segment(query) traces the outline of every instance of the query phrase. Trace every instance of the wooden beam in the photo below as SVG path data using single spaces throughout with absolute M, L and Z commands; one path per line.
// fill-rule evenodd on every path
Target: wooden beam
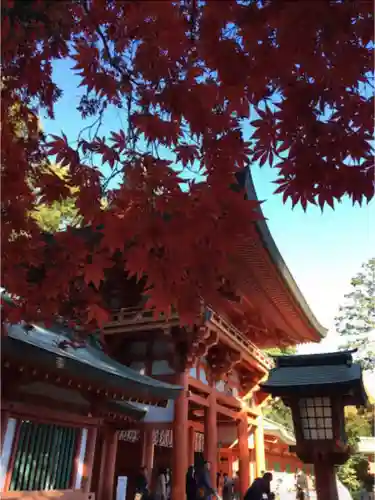
M 229 421 L 230 420 L 226 421 L 220 421 L 220 427 L 230 427 L 228 426 L 232 427 L 236 424 L 235 423 L 234 421 Z
M 6 377 L 11 377 L 18 380 L 19 374 L 25 375 L 29 376 L 28 380 L 42 381 L 51 384 L 65 388 L 79 390 L 81 394 L 88 393 L 92 394 L 96 397 L 103 395 L 112 399 L 120 401 L 129 400 L 129 401 L 144 404 L 153 404 L 166 407 L 167 401 L 160 401 L 160 399 L 152 396 L 146 400 L 143 398 L 139 398 L 125 388 L 115 387 L 117 388 L 109 388 L 104 381 L 98 383 L 94 381 L 83 379 L 76 374 L 64 373 L 56 367 L 56 369 L 47 369 L 36 367 L 32 364 L 33 360 L 26 360 L 21 367 L 17 361 L 7 359 L 3 364 L 7 374 Z
M 107 342 L 116 342 L 116 344 L 118 339 L 120 344 L 132 342 L 138 342 L 140 341 L 147 342 L 151 337 L 156 340 L 160 339 L 173 341 L 173 336 L 169 333 L 167 329 L 159 329 L 152 331 L 152 332 L 146 329 L 138 331 L 139 330 L 127 331 L 117 331 L 117 328 L 107 330 L 107 327 L 104 327 L 104 336 L 108 338 Z
M 193 393 L 190 391 L 188 400 L 190 402 L 198 404 L 199 406 L 208 407 L 209 405 L 209 403 L 207 399 L 205 399 L 205 398 Z
M 227 416 L 235 421 L 238 417 L 239 419 L 239 412 L 236 412 L 231 410 L 226 407 L 219 404 L 217 404 L 217 413 L 223 415 Z
M 157 330 L 164 332 L 169 328 L 175 326 L 179 326 L 179 319 L 169 321 L 163 320 L 147 321 L 147 320 L 136 322 L 111 322 L 106 324 L 104 328 L 104 335 L 108 335 L 119 334 L 124 335 L 128 334 L 132 335 L 136 332 L 147 332 L 148 334 L 152 332 L 153 336 Z
M 236 398 L 233 396 L 228 395 L 215 389 L 215 395 L 218 401 L 222 402 L 226 405 L 230 406 L 235 409 L 241 409 L 242 407 L 241 401 L 240 401 Z
M 250 399 L 255 391 L 259 390 L 259 385 L 268 379 L 268 372 L 264 374 L 262 375 L 264 376 L 260 376 L 256 383 L 248 392 L 244 397 L 243 399 Z
M 257 418 L 252 418 L 248 417 L 247 419 L 248 423 L 251 427 L 256 427 L 257 425 Z
M 242 367 L 245 364 L 250 367 L 254 369 L 254 368 L 262 374 L 266 372 L 266 368 L 261 365 L 250 353 L 244 349 L 240 351 L 242 356 L 241 363 Z M 220 330 L 220 328 L 214 324 L 210 324 L 210 328 L 214 329 L 218 333 L 219 337 L 219 341 L 220 341 L 225 345 L 237 351 L 241 346 L 240 346 L 224 332 Z
M 208 394 L 211 392 L 212 388 L 202 382 L 201 381 L 189 376 L 188 379 L 188 386 L 190 386 L 203 393 Z
M 211 316 L 208 323 L 218 334 L 221 341 L 237 351 L 241 353 L 243 360 L 245 360 L 253 367 L 262 373 L 267 373 L 271 366 L 270 362 L 267 357 L 258 349 L 256 345 L 251 342 L 243 333 L 216 313 L 211 310 Z
M 10 415 L 19 418 L 29 418 L 32 420 L 43 423 L 56 423 L 61 425 L 63 424 L 75 427 L 89 427 L 101 425 L 103 421 L 101 418 L 87 417 L 76 415 L 61 411 L 57 411 L 43 407 L 43 408 L 29 404 L 7 401 L 2 401 L 2 409 L 8 411 Z
M 194 428 L 195 431 L 197 432 L 204 433 L 204 424 L 200 422 L 196 421 L 189 421 L 189 425 Z
M 150 422 L 146 423 L 139 423 L 137 427 L 137 428 L 144 429 L 164 430 L 168 429 L 168 430 L 172 428 L 172 422 Z M 132 428 L 135 428 L 134 424 Z
M 69 408 L 69 413 L 74 415 L 86 417 L 90 413 L 94 413 L 90 411 L 91 404 L 87 401 L 80 403 L 63 401 L 47 396 L 19 391 L 14 391 L 12 398 L 6 398 L 9 400 L 27 405 L 31 405 L 33 407 L 40 407 L 40 412 L 43 413 L 45 408 L 52 408 L 56 410 L 66 411 L 67 407 Z

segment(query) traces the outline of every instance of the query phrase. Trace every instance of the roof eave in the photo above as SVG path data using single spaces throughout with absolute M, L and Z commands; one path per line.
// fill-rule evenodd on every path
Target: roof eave
M 111 401 L 106 403 L 105 408 L 110 412 L 121 414 L 123 414 L 131 418 L 136 421 L 140 421 L 145 417 L 147 413 L 147 409 L 142 409 L 126 401 L 122 402 Z
M 3 339 L 2 354 L 6 354 L 12 358 L 20 362 L 24 362 L 32 360 L 33 364 L 38 358 L 47 370 L 57 370 L 56 359 L 59 357 L 64 359 L 64 368 L 59 368 L 59 373 L 63 374 L 62 370 L 66 370 L 67 374 L 70 370 L 77 371 L 80 375 L 81 379 L 88 382 L 104 384 L 105 382 L 107 388 L 116 391 L 122 392 L 126 399 L 136 399 L 152 405 L 157 402 L 161 402 L 166 403 L 169 399 L 176 400 L 182 389 L 181 387 L 158 381 L 156 385 L 149 384 L 157 381 L 149 377 L 136 374 L 139 380 L 123 377 L 117 375 L 73 358 L 69 356 L 69 353 L 60 348 L 55 351 L 50 351 L 20 338 L 13 338 L 9 331 L 8 336 Z M 134 370 L 124 366 L 128 373 L 132 373 Z
M 288 385 L 260 384 L 261 390 L 275 397 L 290 397 L 294 394 L 297 397 L 330 396 L 334 395 L 339 389 L 345 399 L 344 406 L 360 405 L 365 406 L 367 402 L 367 397 L 362 382 L 349 380 L 350 381 L 337 382 L 333 383 L 331 382 L 306 385 Z M 355 389 L 354 394 L 352 394 L 353 388 Z
M 289 432 L 284 426 L 272 420 L 265 418 L 264 421 L 264 433 L 266 434 L 273 435 L 277 434 L 276 438 L 277 437 L 282 440 L 285 444 L 291 445 L 295 445 L 296 441 L 294 435 Z M 272 427 L 273 425 L 274 429 L 266 427 L 267 423 Z
M 316 340 L 318 341 L 326 336 L 328 330 L 321 325 L 311 310 L 287 266 L 272 236 L 264 217 L 256 220 L 255 224 L 264 246 L 268 251 L 272 261 L 278 270 L 286 286 L 290 291 L 312 329 L 316 331 L 318 335 Z M 239 183 L 245 187 L 246 195 L 249 200 L 258 200 L 251 174 L 249 168 L 237 176 Z M 259 212 L 263 215 L 261 208 L 259 208 Z

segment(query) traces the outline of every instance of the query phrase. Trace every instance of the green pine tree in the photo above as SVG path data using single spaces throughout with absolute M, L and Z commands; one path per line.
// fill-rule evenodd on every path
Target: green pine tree
M 368 472 L 368 460 L 358 453 L 358 444 L 360 437 L 372 436 L 373 420 L 372 409 L 360 409 L 358 410 L 354 407 L 347 407 L 345 411 L 345 425 L 348 438 L 348 443 L 351 447 L 353 452 L 347 462 L 338 468 L 338 476 L 341 481 L 350 491 L 354 497 L 357 497 L 360 490 L 364 487 L 368 488 L 371 483 L 371 477 Z
M 351 281 L 351 290 L 345 297 L 345 302 L 339 309 L 339 315 L 335 318 L 336 324 L 336 330 L 345 342 L 342 347 L 349 349 L 358 349 L 358 360 L 366 370 L 375 370 L 375 258 L 371 258 L 370 260 L 363 264 L 361 270 Z

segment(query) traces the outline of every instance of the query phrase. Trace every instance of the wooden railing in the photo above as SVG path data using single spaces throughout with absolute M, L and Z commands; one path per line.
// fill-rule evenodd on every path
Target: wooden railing
M 124 308 L 117 311 L 113 312 L 111 320 L 105 327 L 105 331 L 109 331 L 121 333 L 129 332 L 161 329 L 179 325 L 179 318 L 176 313 L 168 317 L 161 315 L 154 317 L 152 311 L 139 308 Z M 266 355 L 240 331 L 230 323 L 225 320 L 218 314 L 210 308 L 207 308 L 208 316 L 211 323 L 224 332 L 236 343 L 241 350 L 246 352 L 265 368 L 269 370 L 274 366 L 273 361 Z
M 122 333 L 144 330 L 150 330 L 161 329 L 166 327 L 177 326 L 179 323 L 179 319 L 177 314 L 172 314 L 171 316 L 167 317 L 161 314 L 154 318 L 152 311 L 139 308 L 124 308 L 113 312 L 111 319 L 104 327 L 105 331 L 109 331 L 124 332 Z
M 224 319 L 212 309 L 208 308 L 208 310 L 210 313 L 210 317 L 209 321 L 223 331 L 226 332 L 226 335 L 239 346 L 241 350 L 246 352 L 249 354 L 266 369 L 269 370 L 274 366 L 273 360 L 266 355 L 242 333 L 235 327 Z

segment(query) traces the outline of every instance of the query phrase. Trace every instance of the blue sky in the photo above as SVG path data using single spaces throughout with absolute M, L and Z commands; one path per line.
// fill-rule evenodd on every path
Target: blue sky
M 284 205 L 280 196 L 272 194 L 276 186 L 271 182 L 276 178 L 276 171 L 266 166 L 261 168 L 254 166 L 252 173 L 259 199 L 265 200 L 262 208 L 267 219 L 270 230 L 283 257 L 311 308 L 321 323 L 330 330 L 327 338 L 316 350 L 333 350 L 337 345 L 337 337 L 334 333 L 334 317 L 342 300 L 349 287 L 351 277 L 358 272 L 362 263 L 375 255 L 375 230 L 370 228 L 375 228 L 375 207 L 374 202 L 361 208 L 357 206 L 353 207 L 349 200 L 345 200 L 333 210 L 327 207 L 322 214 L 318 207 L 308 207 L 306 214 L 299 206 L 292 210 L 290 202 Z M 77 88 L 77 81 L 69 70 L 71 62 L 64 61 L 56 63 L 54 69 L 56 81 L 64 91 L 64 97 L 56 104 L 56 117 L 54 121 L 41 118 L 45 133 L 59 134 L 62 130 L 70 139 L 75 139 L 83 126 L 79 113 L 75 110 L 81 90 Z M 118 130 L 121 126 L 121 111 L 116 110 L 107 113 L 100 135 L 105 135 L 111 130 Z

